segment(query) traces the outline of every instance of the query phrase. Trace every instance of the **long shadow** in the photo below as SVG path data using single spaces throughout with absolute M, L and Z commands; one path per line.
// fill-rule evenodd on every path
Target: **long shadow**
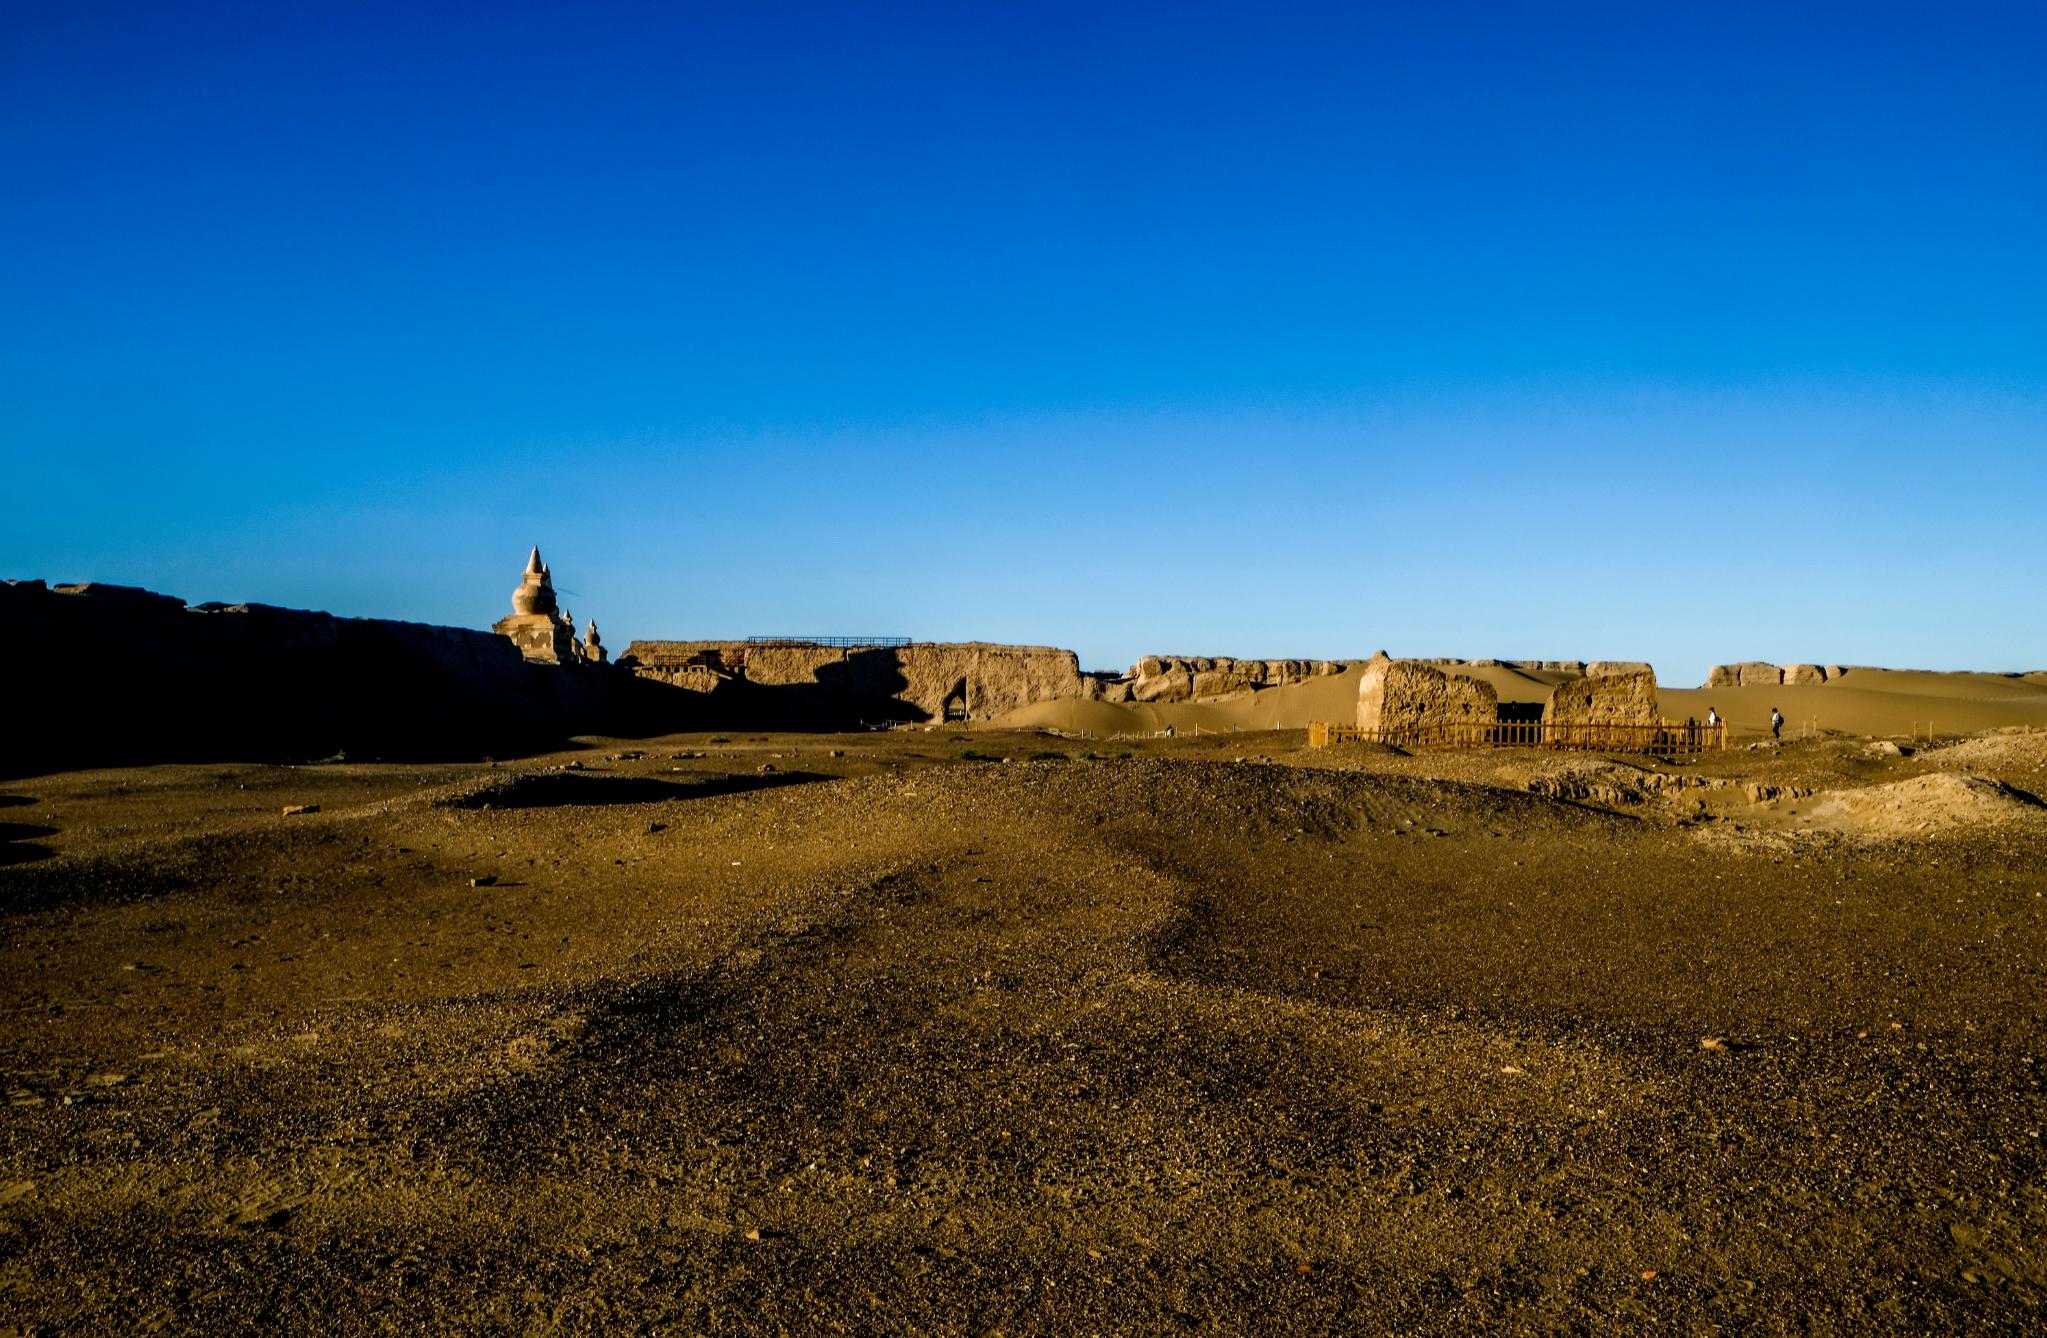
M 830 775 L 802 772 L 779 772 L 756 775 L 714 775 L 692 780 L 668 780 L 650 777 L 587 775 L 572 773 L 520 774 L 447 800 L 447 806 L 470 809 L 537 808 L 639 804 L 689 800 L 839 779 Z
M 14 823 L 0 823 L 0 866 L 19 864 L 48 858 L 54 853 L 46 847 L 33 843 L 35 839 L 57 834 L 60 829 L 41 825 Z
M 646 736 L 709 729 L 743 729 L 832 732 L 931 720 L 931 713 L 900 695 L 912 686 L 899 651 L 892 647 L 850 649 L 842 659 L 817 664 L 812 680 L 762 683 L 742 676 L 725 678 L 711 691 L 693 690 L 630 674 L 631 661 L 622 662 L 610 686 L 614 731 L 627 736 Z

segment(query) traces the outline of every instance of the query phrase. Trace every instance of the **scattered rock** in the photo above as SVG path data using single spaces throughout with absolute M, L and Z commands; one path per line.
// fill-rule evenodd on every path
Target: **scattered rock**
M 498 881 L 495 876 L 482 876 L 469 879 L 469 885 L 473 887 L 483 887 L 494 886 Z
M 282 813 L 285 817 L 317 813 L 321 810 L 319 804 L 304 804 L 302 805 L 287 805 L 283 807 Z

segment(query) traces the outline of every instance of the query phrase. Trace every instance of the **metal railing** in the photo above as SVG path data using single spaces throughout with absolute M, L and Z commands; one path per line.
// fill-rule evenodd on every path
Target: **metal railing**
M 1727 745 L 1726 723 L 1705 724 L 1693 722 L 1640 725 L 1572 722 L 1469 722 L 1435 722 L 1375 729 L 1317 722 L 1309 724 L 1309 746 L 1318 748 L 1345 742 L 1376 742 L 1403 748 L 1480 748 L 1511 747 L 1672 755 L 1724 749 Z
M 916 643 L 907 636 L 747 636 L 748 646 L 827 646 L 834 651 L 865 651 L 872 646 L 888 649 Z

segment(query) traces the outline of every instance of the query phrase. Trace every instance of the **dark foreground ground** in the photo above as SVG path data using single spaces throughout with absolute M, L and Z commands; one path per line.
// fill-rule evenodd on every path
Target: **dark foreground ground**
M 1799 834 L 1682 804 L 1545 799 L 1491 757 L 1305 753 L 1296 734 L 1120 746 L 1138 755 L 1073 760 L 1073 742 L 977 733 L 970 743 L 919 735 L 676 737 L 609 760 L 604 748 L 509 766 L 166 767 L 49 776 L 0 786 L 0 1052 L 9 1104 L 0 1141 L 0 1333 L 1636 1333 L 2024 1333 L 2047 1327 L 2047 1199 L 2040 1173 L 2044 850 L 2036 821 L 1882 842 Z M 1669 769 L 1867 785 L 1915 768 L 1817 745 Z

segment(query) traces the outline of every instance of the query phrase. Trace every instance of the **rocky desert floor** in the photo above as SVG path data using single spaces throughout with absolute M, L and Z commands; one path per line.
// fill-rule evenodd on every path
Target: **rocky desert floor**
M 1253 1333 L 2021 1333 L 2047 1327 L 2047 1192 L 2040 1169 L 2047 734 L 2004 735 L 1894 756 L 1839 738 L 1675 760 L 1307 748 L 1301 731 L 1131 742 L 923 732 L 612 741 L 498 765 L 172 766 L 52 775 L 0 783 L 0 1056 L 8 1102 L 0 1145 L 0 1333 L 1006 1334 Z

